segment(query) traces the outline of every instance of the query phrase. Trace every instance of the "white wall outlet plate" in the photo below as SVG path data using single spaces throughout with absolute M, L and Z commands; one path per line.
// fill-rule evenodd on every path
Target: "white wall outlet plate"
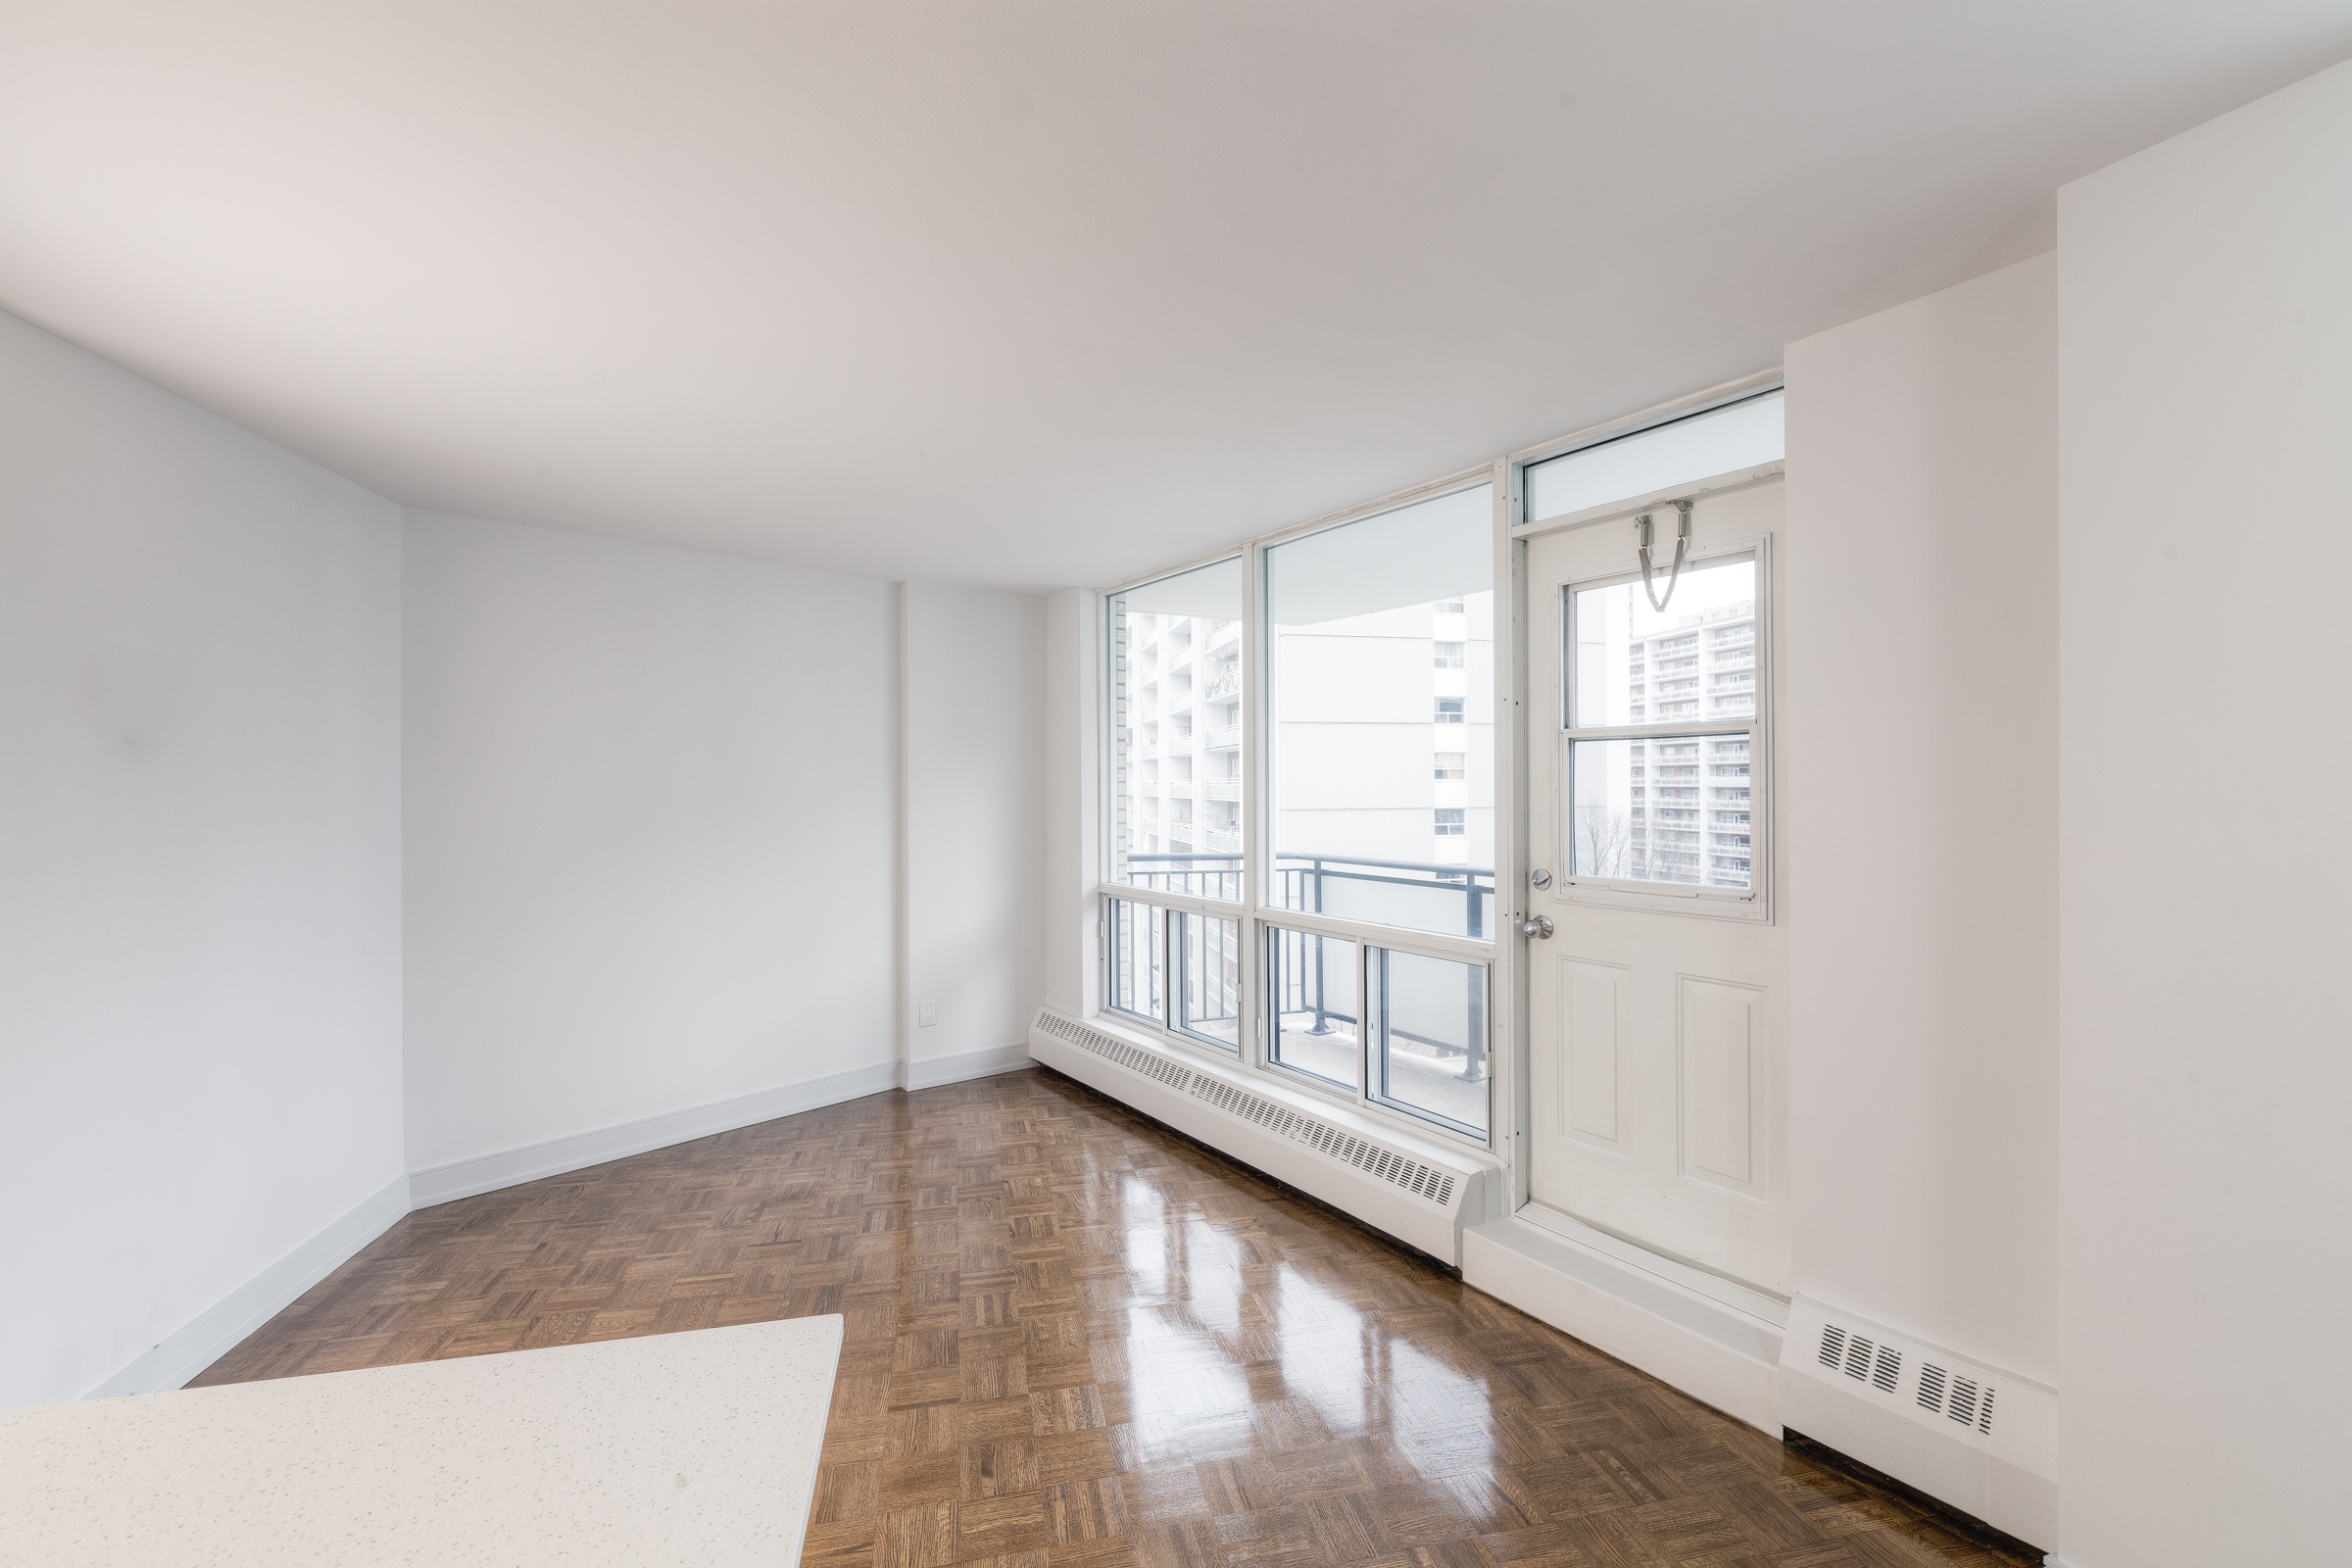
M 917 1004 L 919 1027 L 930 1027 L 936 1024 L 936 1004 L 932 1001 L 922 1001 Z

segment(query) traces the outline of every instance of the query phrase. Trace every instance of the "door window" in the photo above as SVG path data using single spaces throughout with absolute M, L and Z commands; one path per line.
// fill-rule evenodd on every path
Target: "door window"
M 1660 585 L 1623 574 L 1566 589 L 1566 820 L 1562 825 L 1571 878 L 1578 882 L 1688 888 L 1716 896 L 1748 897 L 1756 891 L 1754 823 L 1764 673 L 1758 608 L 1762 600 L 1762 553 L 1751 549 L 1684 565 L 1661 611 L 1654 597 Z

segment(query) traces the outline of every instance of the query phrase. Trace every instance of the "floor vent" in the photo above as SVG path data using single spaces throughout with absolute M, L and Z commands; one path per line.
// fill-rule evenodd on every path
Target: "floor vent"
M 1144 1074 L 1182 1092 L 1191 1087 L 1197 1074 L 1165 1056 L 1128 1044 L 1050 1012 L 1041 1012 L 1036 1025 L 1046 1032 L 1132 1070 Z
M 1229 1084 L 1196 1074 L 1191 1093 L 1219 1109 L 1303 1145 L 1444 1208 L 1451 1205 L 1457 1178 L 1394 1151 Z
M 1946 1415 L 1950 1420 L 1983 1434 L 1990 1434 L 1994 1390 L 1967 1377 L 1949 1373 L 1944 1368 L 1923 1363 L 1917 1402 L 1923 1409 Z

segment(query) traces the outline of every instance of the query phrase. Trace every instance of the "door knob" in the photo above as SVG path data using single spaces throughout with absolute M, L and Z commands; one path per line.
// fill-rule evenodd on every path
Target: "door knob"
M 1537 915 L 1524 921 L 1521 926 L 1522 935 L 1535 938 L 1547 939 L 1553 935 L 1553 924 L 1548 916 Z

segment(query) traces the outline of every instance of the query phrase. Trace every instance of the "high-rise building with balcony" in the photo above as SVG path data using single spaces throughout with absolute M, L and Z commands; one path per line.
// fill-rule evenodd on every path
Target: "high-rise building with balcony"
M 1241 743 L 1240 620 L 1169 613 L 1132 612 L 1125 616 L 1126 722 L 1130 738 L 1126 783 L 1129 848 L 1134 855 L 1240 856 Z
M 1633 877 L 1738 888 L 1750 885 L 1750 738 L 1741 734 L 1637 740 L 1629 746 L 1630 870 Z M 1755 711 L 1755 615 L 1752 598 L 1691 614 L 1673 627 L 1632 640 L 1627 662 L 1627 711 L 1633 723 L 1680 720 L 1714 722 L 1753 718 Z

